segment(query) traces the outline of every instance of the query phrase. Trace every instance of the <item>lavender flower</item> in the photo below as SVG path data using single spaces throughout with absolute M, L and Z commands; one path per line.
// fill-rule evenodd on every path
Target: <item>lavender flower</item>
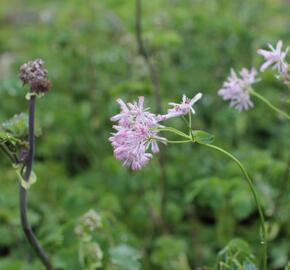
M 250 108 L 254 106 L 250 98 L 250 86 L 259 80 L 256 77 L 257 73 L 255 69 L 253 68 L 250 70 L 243 68 L 238 75 L 232 68 L 231 73 L 227 80 L 224 83 L 222 88 L 218 91 L 218 95 L 222 97 L 225 100 L 230 100 L 230 106 L 234 108 L 240 112 L 244 110 L 248 110 Z
M 202 98 L 202 93 L 198 93 L 191 99 L 190 99 L 184 95 L 182 97 L 182 103 L 175 103 L 171 102 L 168 104 L 174 108 L 169 109 L 166 115 L 162 116 L 165 118 L 162 120 L 166 120 L 170 118 L 188 114 L 189 113 L 195 114 L 195 110 L 194 110 L 193 106 L 196 102 Z
M 156 140 L 166 143 L 166 139 L 158 136 L 158 131 L 155 129 L 161 126 L 158 124 L 159 118 L 154 114 L 149 112 L 148 109 L 144 109 L 144 97 L 139 97 L 139 101 L 137 102 L 125 104 L 121 99 L 117 100 L 121 108 L 121 112 L 110 119 L 113 121 L 117 121 L 118 125 L 113 126 L 117 132 L 112 134 L 112 135 L 109 139 L 113 146 L 116 159 L 123 161 L 123 166 L 130 167 L 134 170 L 138 170 L 145 166 L 152 157 L 152 154 L 147 151 L 150 147 L 153 154 L 159 152 L 159 148 Z
M 277 43 L 276 48 L 274 48 L 271 44 L 267 44 L 270 49 L 271 50 L 258 49 L 257 53 L 261 55 L 265 58 L 265 62 L 262 65 L 260 69 L 262 72 L 272 65 L 272 70 L 277 70 L 279 74 L 277 78 L 284 78 L 288 76 L 288 64 L 285 60 L 286 57 L 289 50 L 289 47 L 286 48 L 285 51 L 282 51 L 283 43 L 280 39 Z
M 123 100 L 119 99 L 116 101 L 120 104 L 121 112 L 110 119 L 118 123 L 112 127 L 116 130 L 109 139 L 114 149 L 114 154 L 117 159 L 123 161 L 123 166 L 130 167 L 134 170 L 138 170 L 145 166 L 150 161 L 153 156 L 152 153 L 155 153 L 159 152 L 158 141 L 166 144 L 167 142 L 166 138 L 158 136 L 158 130 L 163 127 L 158 123 L 170 118 L 190 113 L 190 112 L 195 113 L 193 107 L 194 103 L 202 97 L 202 93 L 198 93 L 195 97 L 189 99 L 184 95 L 181 104 L 173 103 L 168 104 L 174 107 L 168 110 L 168 113 L 164 115 L 156 115 L 148 111 L 150 108 L 144 109 L 144 97 L 139 97 L 138 102 L 128 103 L 126 104 Z

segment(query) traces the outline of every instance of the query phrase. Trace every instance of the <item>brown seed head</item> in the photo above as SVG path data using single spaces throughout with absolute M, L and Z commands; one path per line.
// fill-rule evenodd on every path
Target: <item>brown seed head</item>
M 26 84 L 30 85 L 31 91 L 36 93 L 38 94 L 47 92 L 50 88 L 50 82 L 48 79 L 48 71 L 43 67 L 44 63 L 45 62 L 41 59 L 37 59 L 24 64 L 20 67 L 19 79 L 20 78 L 24 85 Z

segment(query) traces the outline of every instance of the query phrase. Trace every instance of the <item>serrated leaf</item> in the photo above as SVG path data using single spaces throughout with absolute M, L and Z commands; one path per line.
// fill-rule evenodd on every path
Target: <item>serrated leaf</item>
M 21 113 L 15 115 L 11 118 L 3 122 L 2 125 L 3 130 L 0 133 L 0 140 L 2 136 L 3 136 L 10 139 L 11 141 L 15 138 L 17 140 L 16 138 L 26 138 L 28 134 L 28 115 L 25 113 Z M 39 136 L 41 133 L 41 129 L 36 124 L 35 132 L 35 136 Z
M 194 130 L 193 132 L 192 130 L 193 140 L 196 142 L 200 144 L 211 144 L 214 140 L 214 135 L 210 134 L 210 133 L 200 130 Z
M 15 115 L 11 118 L 3 122 L 2 126 L 5 131 L 11 133 L 13 136 L 18 137 L 23 137 L 27 135 L 28 129 L 28 118 L 27 114 L 23 113 L 19 113 L 21 114 Z

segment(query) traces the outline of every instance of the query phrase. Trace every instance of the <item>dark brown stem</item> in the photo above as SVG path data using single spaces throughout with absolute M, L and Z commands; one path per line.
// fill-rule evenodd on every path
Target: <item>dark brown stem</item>
M 47 255 L 33 232 L 30 224 L 28 219 L 27 210 L 27 206 L 28 194 L 27 190 L 23 187 L 21 183 L 19 185 L 19 199 L 20 215 L 22 227 L 26 237 L 47 270 L 52 270 L 53 267 Z M 26 163 L 26 168 L 23 177 L 26 182 L 28 182 L 32 172 L 33 163 L 34 155 L 35 142 L 34 131 L 35 106 L 35 96 L 31 96 L 29 103 L 29 126 L 28 135 L 29 147 L 29 151 Z
M 141 0 L 136 0 L 136 37 L 139 53 L 144 59 L 147 65 L 150 75 L 151 82 L 152 84 L 153 92 L 155 99 L 155 103 L 157 110 L 158 113 L 162 112 L 161 111 L 161 102 L 160 87 L 160 83 L 156 67 L 153 60 L 150 56 L 145 47 L 144 44 L 142 36 L 142 5 Z
M 161 103 L 160 86 L 160 82 L 156 66 L 153 60 L 150 56 L 145 47 L 142 36 L 142 5 L 141 0 L 136 0 L 136 12 L 135 21 L 136 37 L 139 54 L 144 58 L 146 64 L 149 71 L 151 82 L 157 113 L 161 113 Z M 161 215 L 163 223 L 165 224 L 166 214 L 166 203 L 167 199 L 166 193 L 167 187 L 166 182 L 167 184 L 167 178 L 165 166 L 165 162 L 166 156 L 165 151 L 161 151 L 158 159 L 159 163 L 160 171 L 160 181 L 161 211 Z

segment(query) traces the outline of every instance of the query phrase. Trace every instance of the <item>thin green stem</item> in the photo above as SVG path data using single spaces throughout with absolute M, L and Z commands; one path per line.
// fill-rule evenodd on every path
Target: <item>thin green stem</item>
M 164 128 L 160 128 L 157 130 L 161 132 L 165 131 L 170 132 L 185 138 L 187 139 L 190 138 L 188 135 L 174 128 L 170 127 L 166 127 Z
M 189 112 L 189 126 L 188 124 L 189 128 L 189 135 L 192 139 L 192 121 L 191 112 Z
M 266 270 L 267 268 L 267 236 L 264 216 L 260 202 L 259 202 L 257 194 L 253 185 L 253 182 L 242 164 L 237 158 L 225 150 L 217 146 L 210 144 L 203 144 L 208 147 L 216 150 L 224 154 L 234 161 L 238 166 L 242 172 L 247 182 L 255 202 L 259 213 L 261 226 L 261 243 L 263 247 L 263 269 Z
M 290 115 L 289 115 L 285 112 L 279 109 L 275 106 L 268 100 L 264 97 L 258 93 L 252 88 L 251 87 L 250 91 L 252 95 L 258 98 L 262 101 L 269 107 L 274 111 L 287 119 L 290 120 Z
M 175 144 L 179 144 L 191 142 L 193 141 L 190 139 L 186 140 L 166 140 L 166 142 L 167 143 Z M 158 141 L 162 143 L 164 143 L 165 141 L 157 138 L 152 137 L 154 138 L 151 139 Z
M 218 151 L 226 155 L 227 156 L 237 164 L 245 178 L 249 187 L 258 210 L 261 226 L 261 244 L 263 248 L 263 256 L 262 260 L 263 270 L 267 270 L 267 235 L 264 216 L 261 205 L 259 201 L 258 196 L 256 192 L 254 187 L 253 182 L 246 170 L 240 161 L 234 156 L 225 150 L 217 146 L 211 144 L 207 144 L 199 143 L 201 144 Z M 171 128 L 165 127 L 167 128 L 157 129 L 160 131 L 166 131 L 171 132 L 182 137 L 186 139 L 187 140 L 173 141 L 172 142 L 180 143 L 195 142 L 193 143 L 199 142 L 194 140 L 194 137 L 192 137 L 192 131 L 190 128 L 190 135 L 188 135 L 174 128 L 169 127 Z
M 191 142 L 193 140 L 178 140 L 174 141 L 170 140 L 167 140 L 168 143 L 175 144 L 179 144 Z

